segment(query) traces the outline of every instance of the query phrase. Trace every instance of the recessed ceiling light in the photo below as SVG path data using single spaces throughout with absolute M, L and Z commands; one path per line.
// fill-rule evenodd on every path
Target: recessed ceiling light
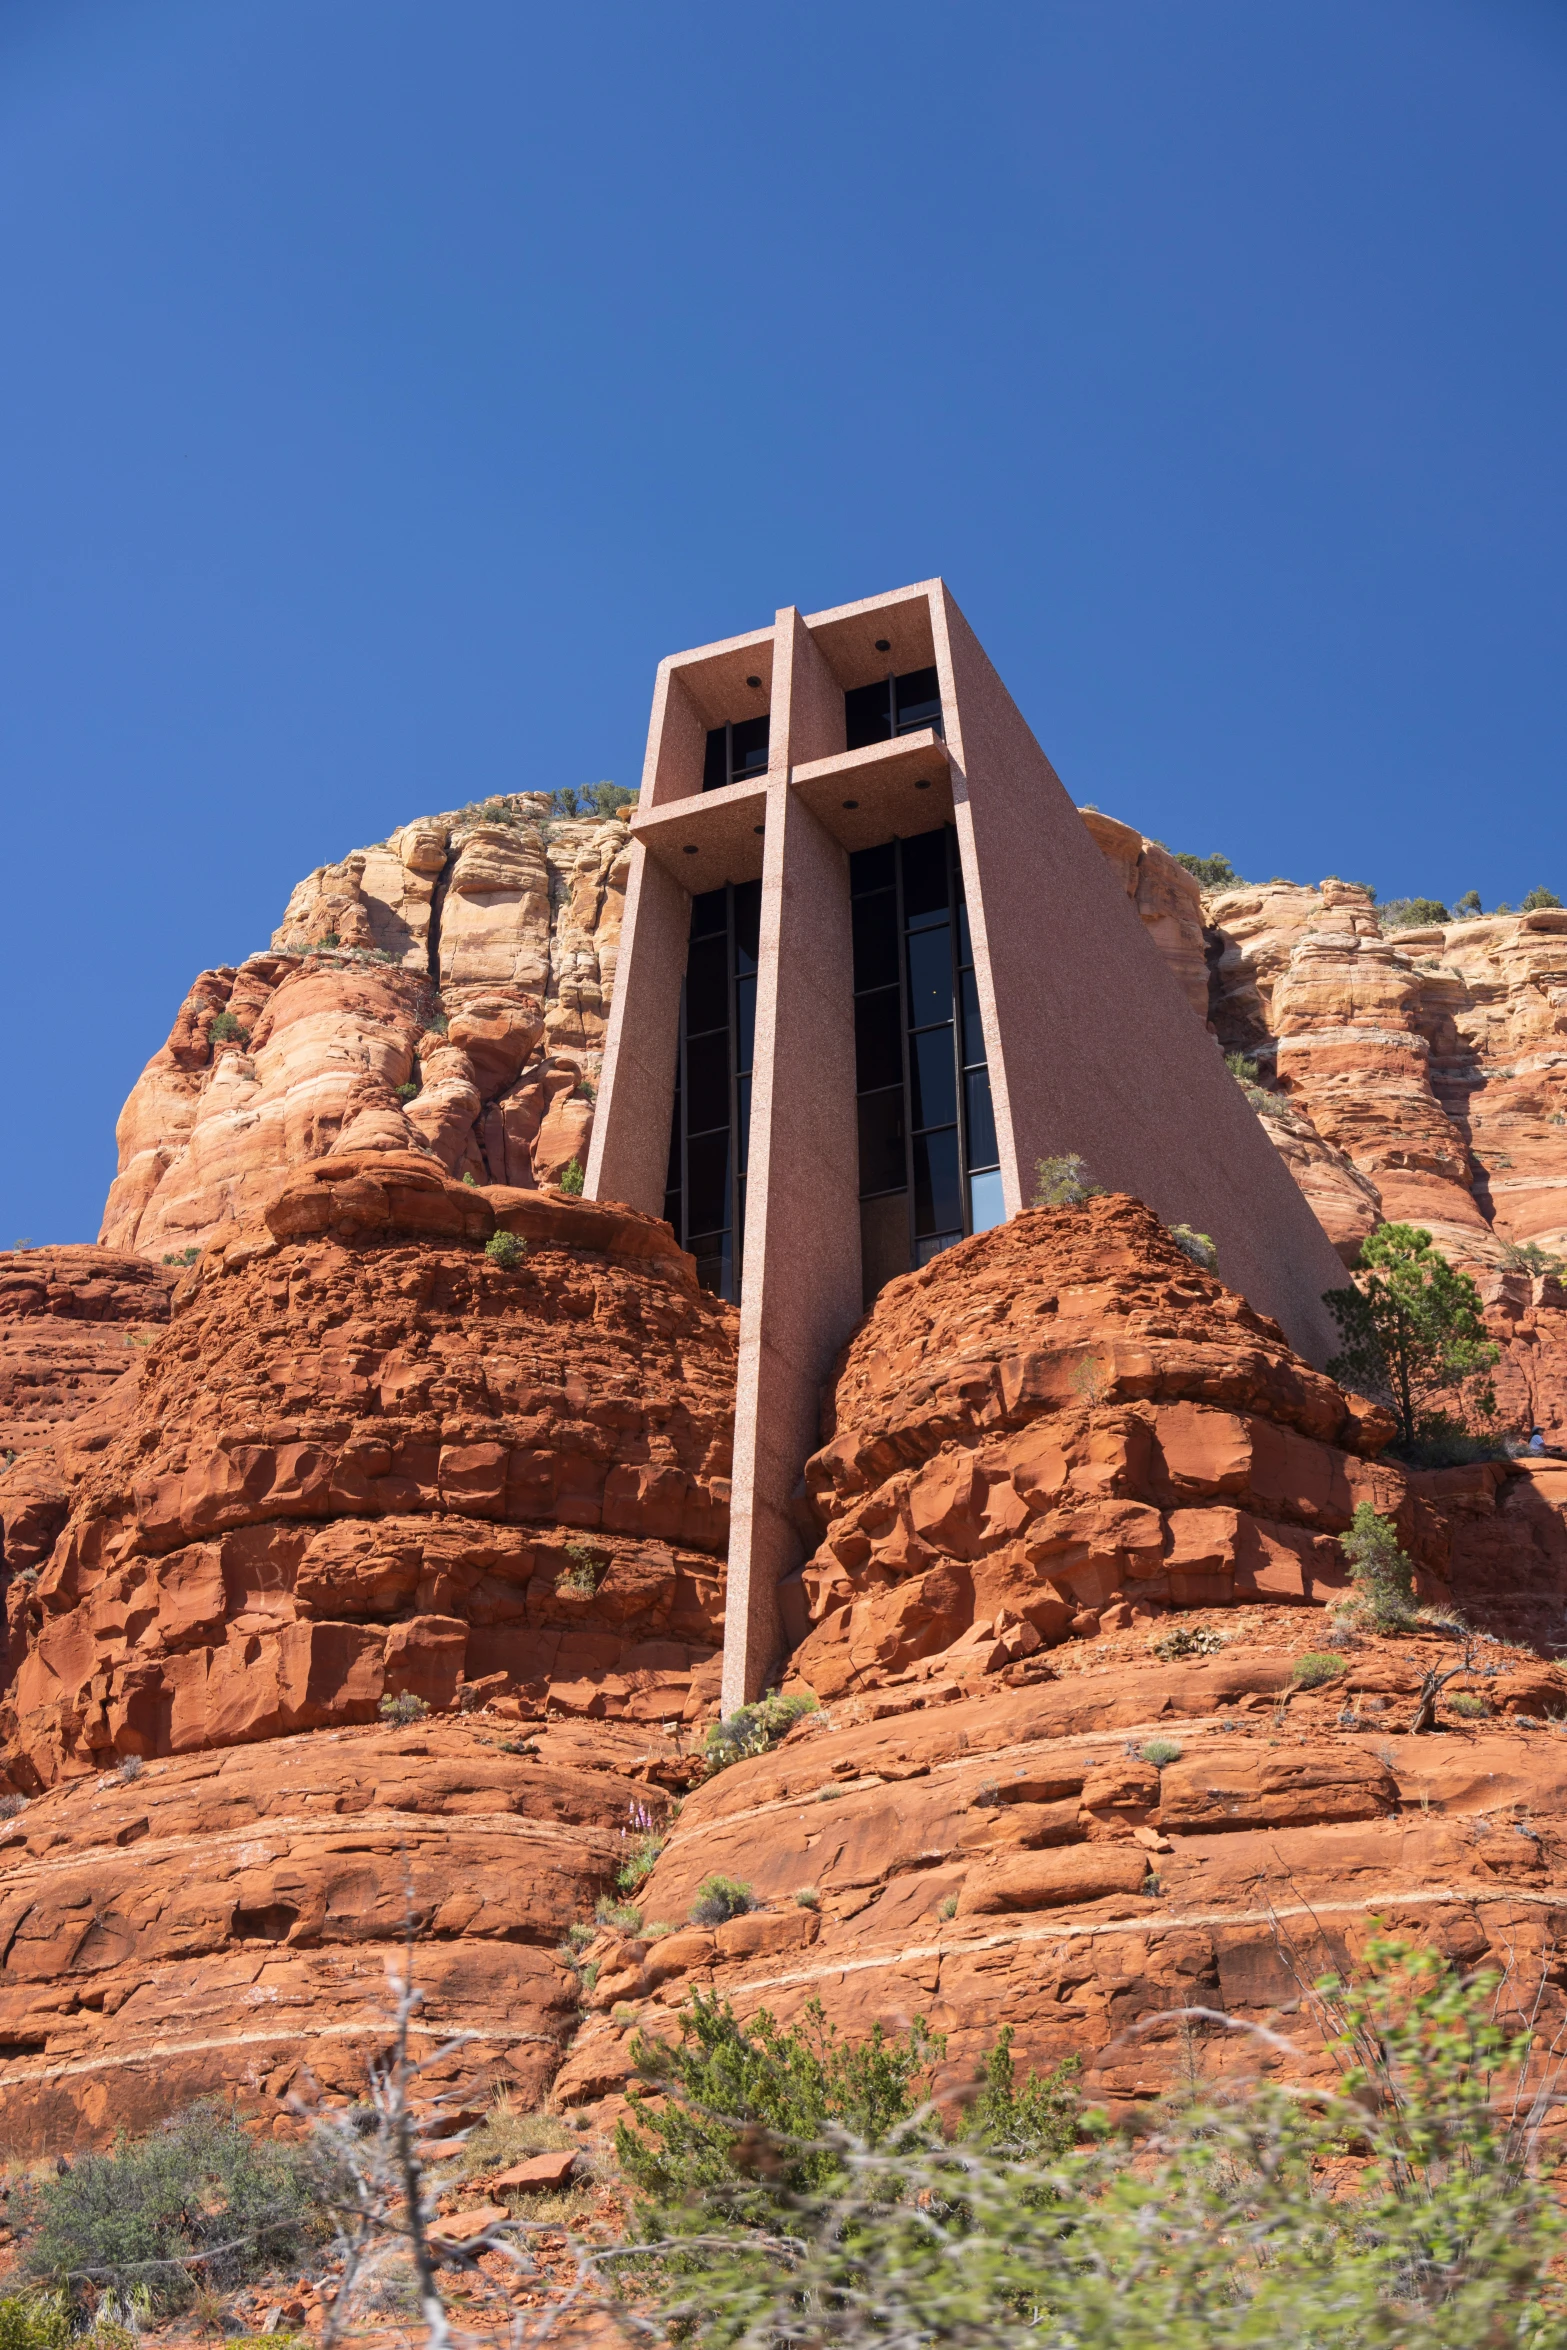
M 755 675 L 747 676 L 746 683 L 749 688 L 759 688 L 762 683 L 761 677 Z
M 891 651 L 890 640 L 884 639 L 879 639 L 875 641 L 875 649 L 881 652 L 886 652 Z
M 843 801 L 842 805 L 845 810 L 854 810 L 858 808 L 859 804 L 857 799 L 850 798 Z
M 697 845 L 686 844 L 682 852 L 688 856 L 699 854 Z
M 753 832 L 757 835 L 762 835 L 765 831 L 765 826 L 761 824 L 753 826 Z
M 931 788 L 930 781 L 923 779 L 916 781 L 914 788 L 922 791 Z

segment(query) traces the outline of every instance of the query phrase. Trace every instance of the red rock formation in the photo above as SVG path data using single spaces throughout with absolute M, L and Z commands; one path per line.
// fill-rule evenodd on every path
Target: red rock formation
M 1525 2011 L 1537 1990 L 1554 2029 L 1564 2010 L 1552 1953 L 1567 1920 L 1567 1799 L 1556 1764 L 1567 1679 L 1527 1647 L 1481 1641 L 1467 1687 L 1480 1719 L 1445 1711 L 1439 1735 L 1411 1734 L 1423 1676 L 1462 1661 L 1451 1634 L 1431 1625 L 1390 1639 L 1325 1623 L 1320 1604 L 1345 1590 L 1338 1534 L 1362 1497 L 1395 1518 L 1432 1595 L 1451 1587 L 1477 1621 L 1560 1633 L 1567 1582 L 1567 1470 L 1505 1464 L 1414 1477 L 1373 1457 L 1387 1429 L 1286 1349 L 1276 1330 L 1186 1261 L 1135 1201 L 1029 1214 L 888 1286 L 840 1365 L 828 1439 L 809 1470 L 829 1531 L 806 1576 L 816 1621 L 790 1668 L 828 1700 L 770 1755 L 737 1764 L 691 1794 L 638 1900 L 662 1937 L 606 1929 L 587 1955 L 600 1963 L 589 2016 L 554 2084 L 562 2106 L 616 2098 L 630 2079 L 633 2029 L 669 2030 L 694 1987 L 792 2020 L 813 1997 L 851 2034 L 924 2015 L 949 2038 L 947 2084 L 956 2089 L 1005 2023 L 1027 2062 L 1082 2061 L 1087 2095 L 1119 2107 L 1236 2060 L 1234 2041 L 1170 2011 L 1218 2007 L 1298 2034 L 1297 1991 L 1383 1930 L 1506 1969 Z M 746 1883 L 761 1906 L 714 1930 L 686 1925 L 701 1879 L 715 1871 Z M 1301 1687 L 1296 1660 L 1332 1642 L 1329 1687 Z M 1215 1653 L 1160 1657 L 1152 1643 L 1200 1631 Z
M 1375 1460 L 1391 1423 L 1294 1358 L 1276 1327 L 1185 1256 L 1140 1203 L 1113 1195 L 1074 1209 L 1033 1210 L 889 1285 L 848 1350 L 836 1386 L 831 1439 L 808 1465 L 807 1481 L 826 1519 L 826 1537 L 804 1576 L 814 1627 L 791 1663 L 797 1677 L 831 1697 L 962 1643 L 973 1653 L 1030 1654 L 1069 1635 L 1189 1606 L 1271 1598 L 1320 1603 L 1345 1591 L 1345 1567 L 1336 1539 L 1362 1498 L 1396 1519 L 1436 1589 L 1447 1565 L 1445 1540 L 1400 1470 Z
M 0 1561 L 9 1576 L 32 1573 L 47 1557 L 68 1513 L 71 1494 L 82 1473 L 120 1431 L 138 1392 L 144 1350 L 167 1322 L 174 1272 L 82 1245 L 17 1251 L 0 1261 Z
M 714 1676 L 727 1511 L 734 1312 L 696 1289 L 691 1265 L 654 1220 L 545 1195 L 462 1186 L 414 1153 L 330 1157 L 303 1168 L 268 1201 L 264 1221 L 207 1252 L 179 1286 L 169 1333 L 150 1349 L 129 1422 L 85 1480 L 47 1568 L 13 1608 L 14 1676 L 6 1717 L 13 1779 L 30 1788 L 125 1756 L 183 1752 L 375 1717 L 380 1697 L 406 1690 L 448 1706 L 463 1681 L 520 1689 L 561 1711 L 680 1714 Z M 509 1270 L 482 1253 L 497 1225 L 525 1236 L 526 1256 Z M 591 1531 L 600 1587 L 578 1592 L 572 1542 Z
M 427 1150 L 448 1173 L 525 1187 L 554 1180 L 574 1157 L 585 1162 L 624 892 L 627 831 L 621 819 L 550 820 L 547 799 L 526 796 L 404 826 L 386 843 L 314 873 L 294 891 L 269 953 L 198 976 L 167 1042 L 140 1077 L 118 1122 L 119 1165 L 100 1236 L 106 1245 L 159 1255 L 204 1242 L 226 1225 L 249 1220 L 281 1173 L 335 1149 Z
M 656 1818 L 668 1799 L 645 1779 L 646 1734 L 628 1726 L 557 1724 L 522 1742 L 488 1718 L 450 1716 L 420 1727 L 322 1730 L 238 1749 L 203 1751 L 61 1784 L 0 1825 L 0 2105 L 12 2159 L 106 2143 L 120 2127 L 143 2128 L 200 2094 L 234 2098 L 252 2115 L 286 2121 L 291 2098 L 361 2098 L 368 2061 L 386 2042 L 387 1975 L 413 1930 L 424 2005 L 414 2031 L 415 2053 L 429 2058 L 456 2033 L 475 2035 L 424 2077 L 427 2094 L 451 2087 L 482 2102 L 498 2082 L 531 2106 L 548 2088 L 576 2022 L 577 1979 L 555 1950 L 565 1931 L 613 1882 L 634 1805 Z

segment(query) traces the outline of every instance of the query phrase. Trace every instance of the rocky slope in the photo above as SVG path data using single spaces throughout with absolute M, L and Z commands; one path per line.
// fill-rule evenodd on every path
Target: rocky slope
M 813 1995 L 851 2029 L 926 2013 L 950 2035 L 952 2083 L 1006 2020 L 1031 2061 L 1081 2056 L 1092 2095 L 1146 2096 L 1192 2049 L 1174 2007 L 1223 2004 L 1259 2016 L 1382 1919 L 1465 1957 L 1501 1956 L 1525 1994 L 1567 1919 L 1562 1673 L 1511 1635 L 1560 1627 L 1567 1587 L 1566 1471 L 1517 1465 L 1413 1476 L 1381 1461 L 1379 1418 L 1291 1355 L 1274 1328 L 1183 1256 L 1134 1200 L 1031 1213 L 891 1285 L 845 1354 L 809 1481 L 823 1536 L 795 1596 L 805 1636 L 790 1669 L 829 1701 L 776 1751 L 698 1784 L 670 1823 L 714 1695 L 734 1325 L 651 1221 L 533 1193 L 455 1184 L 414 1154 L 339 1152 L 279 1184 L 263 1215 L 184 1276 L 120 1437 L 97 1458 L 19 1624 L 25 1654 L 5 1721 L 10 1782 L 31 1794 L 0 1827 L 0 2100 L 19 2151 L 89 2143 L 214 2087 L 285 2126 L 292 2096 L 354 2096 L 380 2032 L 386 1961 L 412 1921 L 430 2035 L 472 2031 L 447 2074 L 474 2105 L 497 2080 L 565 2107 L 612 2105 L 628 2079 L 633 2023 L 666 2029 L 694 1985 L 793 2015 Z M 1421 1673 L 1459 1660 L 1448 1634 L 1332 1636 L 1324 1606 L 1345 1584 L 1335 1536 L 1362 1495 L 1397 1518 L 1431 1596 L 1452 1593 L 1487 1631 L 1469 1685 L 1487 1711 L 1409 1734 Z M 606 1926 L 579 1970 L 556 1946 L 610 1886 L 634 1836 L 673 1826 L 638 1901 L 662 1938 Z M 698 1883 L 714 1870 L 745 1880 L 762 1906 L 713 1931 L 687 1923 Z M 1328 1690 L 1297 1689 L 1294 1658 L 1329 1646 L 1344 1669 Z M 431 1717 L 402 1730 L 376 1719 L 382 1694 L 421 1693 Z M 608 1571 L 591 1591 L 562 1588 L 583 1539 Z M 497 1224 L 530 1244 L 511 1271 L 481 1251 Z M 1172 1632 L 1208 1654 L 1155 1655 Z
M 554 1179 L 573 1158 L 585 1159 L 624 897 L 627 831 L 622 819 L 555 820 L 543 796 L 521 795 L 403 826 L 386 842 L 316 871 L 294 890 L 269 952 L 197 977 L 167 1040 L 140 1077 L 118 1122 L 119 1170 L 106 1206 L 101 1244 L 162 1258 L 204 1243 L 221 1226 L 246 1220 L 277 1175 L 324 1153 L 348 1130 L 371 1147 L 421 1150 L 450 1173 L 523 1187 Z
M 640 1897 L 646 1918 L 683 1931 L 601 1935 L 589 2017 L 554 2086 L 563 2106 L 617 2098 L 630 2077 L 633 2028 L 667 2029 L 694 1987 L 794 2018 L 813 1997 L 851 2033 L 924 2015 L 949 2037 L 949 2087 L 1008 2023 L 1030 2061 L 1082 2060 L 1087 2093 L 1114 2105 L 1150 2097 L 1189 2065 L 1222 2070 L 1234 2044 L 1172 2012 L 1197 2005 L 1293 2027 L 1279 2009 L 1381 1927 L 1508 1971 L 1514 1999 L 1561 2014 L 1553 1949 L 1567 1917 L 1567 1680 L 1511 1632 L 1560 1632 L 1567 1589 L 1567 1470 L 1509 1467 L 1415 1476 L 1379 1460 L 1376 1419 L 1291 1355 L 1275 1330 L 1184 1260 L 1135 1201 L 1027 1215 L 889 1286 L 840 1367 L 830 1437 L 810 1467 L 827 1534 L 806 1575 L 814 1621 L 789 1670 L 829 1699 L 772 1754 L 735 1765 L 690 1796 Z M 1452 1635 L 1433 1625 L 1393 1639 L 1331 1627 L 1323 1607 L 1346 1593 L 1339 1533 L 1360 1498 L 1396 1519 L 1429 1599 L 1455 1595 L 1487 1634 L 1455 1681 L 1435 1734 L 1410 1734 L 1423 1675 L 1461 1663 Z M 701 1880 L 715 1871 L 746 1883 L 761 1906 L 715 1929 L 684 1925 Z M 1301 1686 L 1297 1660 L 1320 1651 L 1327 1685 Z

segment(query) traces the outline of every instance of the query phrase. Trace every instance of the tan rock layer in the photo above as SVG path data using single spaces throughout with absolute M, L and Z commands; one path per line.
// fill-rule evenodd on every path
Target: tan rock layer
M 585 1164 L 625 887 L 628 830 L 622 820 L 551 821 L 546 798 L 520 795 L 497 823 L 495 805 L 408 824 L 385 843 L 315 872 L 295 890 L 269 952 L 197 977 L 168 1041 L 139 1078 L 118 1123 L 119 1170 L 105 1210 L 103 1243 L 152 1255 L 176 1251 L 253 1216 L 266 1189 L 285 1171 L 336 1149 L 426 1151 L 447 1172 L 519 1187 L 552 1180 L 575 1158 Z

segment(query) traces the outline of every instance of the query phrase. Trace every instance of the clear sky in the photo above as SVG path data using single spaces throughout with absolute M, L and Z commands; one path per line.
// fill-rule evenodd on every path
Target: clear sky
M 1567 308 L 1567 12 L 1557 0 L 809 0 L 764 9 L 724 0 L 5 0 L 0 9 L 0 765 L 7 879 L 1 1241 L 92 1238 L 114 1162 L 113 1118 L 196 972 L 264 945 L 296 878 L 413 815 L 498 790 L 638 778 L 654 662 L 664 652 L 941 572 L 1072 791 L 1181 848 L 1224 849 L 1244 874 L 1366 879 L 1386 894 L 1567 890 L 1563 805 Z

